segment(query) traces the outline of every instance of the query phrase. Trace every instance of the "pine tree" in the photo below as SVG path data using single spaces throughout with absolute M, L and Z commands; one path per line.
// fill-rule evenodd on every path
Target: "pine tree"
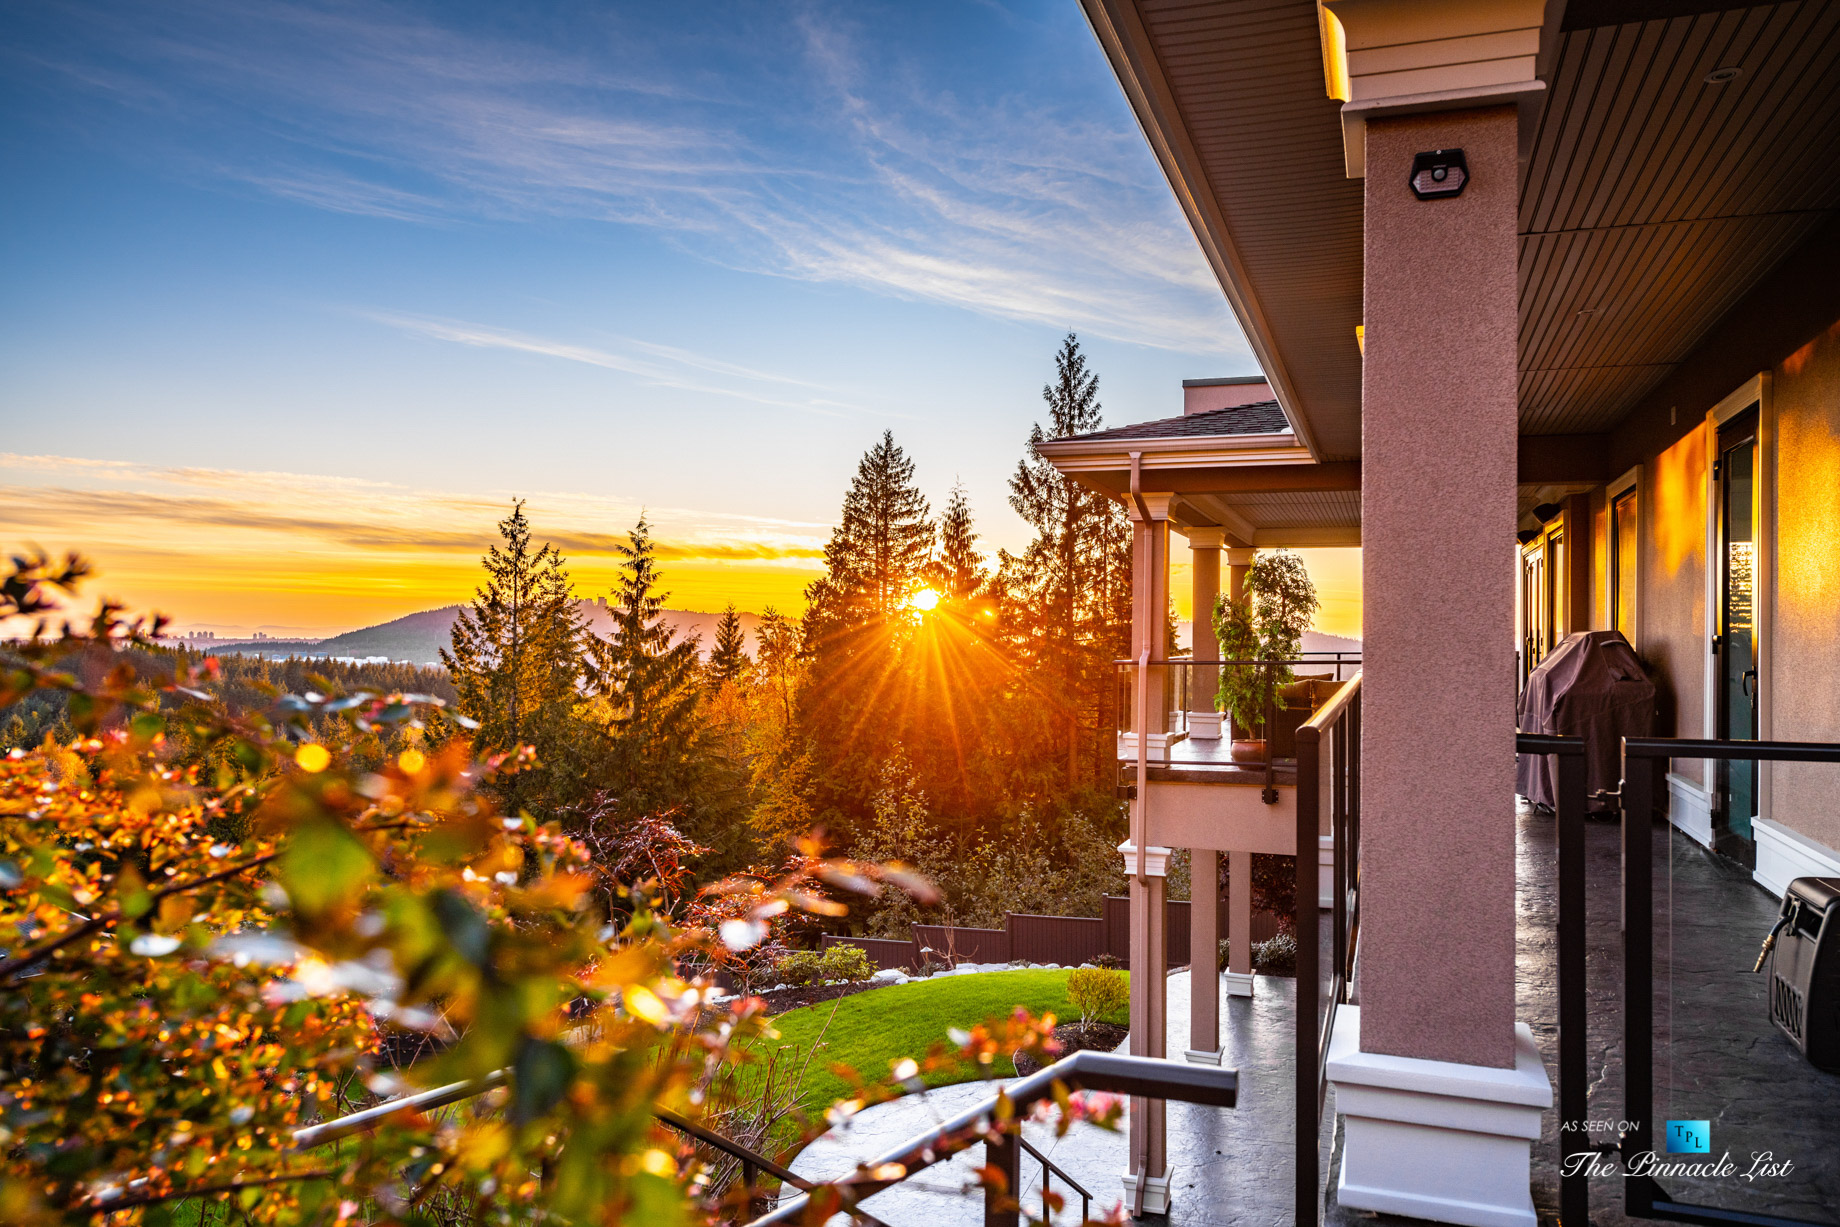
M 858 627 L 902 609 L 923 576 L 931 556 L 935 533 L 928 503 L 914 483 L 914 464 L 886 430 L 881 440 L 864 455 L 843 506 L 841 524 L 834 530 L 825 552 L 827 575 L 808 587 L 808 633 Z
M 506 752 L 528 743 L 536 749 L 538 769 L 509 776 L 501 790 L 508 809 L 527 806 L 551 810 L 567 801 L 572 789 L 575 708 L 586 667 L 583 627 L 564 559 L 550 543 L 534 549 L 523 500 L 515 500 L 511 514 L 497 524 L 503 545 L 491 545 L 481 562 L 488 579 L 458 615 L 451 632 L 451 650 L 443 649 L 440 656 L 453 681 L 459 710 L 478 723 L 473 742 L 480 753 Z
M 731 602 L 725 609 L 717 624 L 712 651 L 707 666 L 708 674 L 712 684 L 717 687 L 736 680 L 749 663 L 745 648 L 745 633 L 735 606 Z
M 1112 662 L 1129 652 L 1130 534 L 1128 518 L 1118 503 L 1063 476 L 1037 450 L 1043 442 L 1094 431 L 1102 425 L 1098 375 L 1089 370 L 1075 335 L 1068 334 L 1056 356 L 1056 379 L 1042 390 L 1050 417 L 1032 428 L 1027 453 L 1011 480 L 1011 506 L 1036 532 L 1021 556 L 1001 554 L 1001 580 L 1013 606 L 1004 621 L 1040 690 L 1056 704 L 1068 786 L 1075 787 L 1096 781 L 1111 750 L 1108 734 L 1114 718 Z
M 974 529 L 970 504 L 962 484 L 955 483 L 940 522 L 940 540 L 939 553 L 934 565 L 934 581 L 943 595 L 952 600 L 963 600 L 978 594 L 987 581 L 983 562 L 975 547 L 978 535 Z
M 602 644 L 600 690 L 613 749 L 610 766 L 615 789 L 635 812 L 691 804 L 699 738 L 696 715 L 699 698 L 699 641 L 692 635 L 673 642 L 675 627 L 663 619 L 661 612 L 668 595 L 659 589 L 660 578 L 650 526 L 643 514 L 625 543 L 614 547 L 621 558 L 620 575 L 611 593 L 613 636 Z

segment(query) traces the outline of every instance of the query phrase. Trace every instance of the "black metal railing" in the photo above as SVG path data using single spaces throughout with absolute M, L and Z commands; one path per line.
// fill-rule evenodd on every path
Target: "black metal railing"
M 1009 1085 L 1000 1092 L 861 1165 L 856 1175 L 834 1182 L 849 1207 L 944 1160 L 983 1137 L 986 1163 L 1003 1174 L 1005 1187 L 985 1186 L 985 1227 L 1016 1227 L 1020 1219 L 1019 1184 L 1022 1143 L 1020 1124 L 1036 1103 L 1055 1097 L 1057 1088 L 1105 1092 L 1140 1098 L 1170 1100 L 1231 1108 L 1237 1104 L 1238 1072 L 1180 1064 L 1160 1059 L 1088 1051 L 1078 1052 Z M 752 1227 L 802 1222 L 809 1199 L 803 1192 L 752 1223 Z M 988 1131 L 997 1119 L 1000 1099 L 1007 1099 L 1012 1110 L 1010 1127 L 994 1133 Z
M 1081 1198 L 1082 1208 L 1081 1219 L 1082 1225 L 1090 1219 L 1091 1193 L 1024 1138 L 1018 1135 L 1019 1144 L 1027 1154 L 1039 1161 L 1042 1169 L 1041 1195 L 1042 1199 L 1042 1219 L 1044 1223 L 1051 1222 L 1052 1215 L 1051 1192 L 1051 1176 L 1057 1176 Z
M 1295 935 L 1296 943 L 1295 1223 L 1320 1223 L 1321 1174 L 1319 1148 L 1326 1093 L 1327 1054 L 1338 1006 L 1348 1001 L 1358 955 L 1360 910 L 1360 768 L 1361 674 L 1354 675 L 1297 730 Z M 1330 980 L 1326 1003 L 1322 1000 L 1320 956 L 1320 845 L 1325 803 L 1332 846 Z
M 1623 778 L 1621 783 L 1624 945 L 1624 1123 L 1619 1147 L 1626 1173 L 1633 1159 L 1653 1152 L 1654 1046 L 1654 911 L 1652 874 L 1655 779 L 1669 758 L 1840 764 L 1840 744 L 1765 741 L 1626 738 L 1623 742 Z M 1690 1223 L 1736 1223 L 1788 1227 L 1810 1221 L 1675 1201 L 1650 1175 L 1625 1175 L 1625 1215 Z

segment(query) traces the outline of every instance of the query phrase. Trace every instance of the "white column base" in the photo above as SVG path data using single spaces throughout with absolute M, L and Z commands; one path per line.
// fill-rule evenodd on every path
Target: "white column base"
M 1239 973 L 1229 971 L 1221 973 L 1228 996 L 1251 998 L 1254 994 L 1255 973 Z
M 1148 1214 L 1167 1214 L 1170 1207 L 1170 1178 L 1164 1177 L 1148 1177 L 1144 1183 L 1143 1213 Z M 1124 1189 L 1124 1207 L 1127 1215 L 1134 1209 L 1138 1186 L 1138 1176 L 1133 1172 L 1124 1174 L 1121 1178 Z
M 1187 1063 L 1219 1066 L 1224 1063 L 1224 1047 L 1216 1050 L 1204 1050 L 1188 1049 L 1183 1053 Z
M 1478 1227 L 1538 1227 L 1530 1192 L 1530 1152 L 1540 1135 L 1541 1113 L 1553 1103 L 1552 1087 L 1528 1025 L 1515 1024 L 1515 1068 L 1503 1069 L 1360 1052 L 1358 1005 L 1337 1008 L 1326 1074 L 1335 1089 L 1336 1111 L 1343 1117 L 1344 1145 L 1337 1197 L 1342 1206 Z
M 1213 711 L 1188 713 L 1188 728 L 1189 736 L 1198 740 L 1221 740 L 1224 718 L 1223 713 Z
M 1167 760 L 1171 747 L 1187 738 L 1188 733 L 1176 729 L 1176 731 L 1150 733 L 1147 738 L 1147 752 L 1151 759 L 1162 759 Z M 1136 738 L 1134 734 L 1127 734 L 1128 748 L 1133 753 L 1136 748 Z

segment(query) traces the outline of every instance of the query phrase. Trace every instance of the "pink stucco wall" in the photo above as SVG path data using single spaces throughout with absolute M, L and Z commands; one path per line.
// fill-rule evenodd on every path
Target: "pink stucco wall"
M 1641 539 L 1639 653 L 1655 672 L 1659 683 L 1656 732 L 1662 736 L 1697 738 L 1711 735 L 1705 726 L 1706 608 L 1706 540 L 1709 445 L 1704 427 L 1690 432 L 1644 464 L 1639 499 L 1638 522 Z M 1708 782 L 1705 762 L 1676 760 L 1671 769 L 1703 785 Z M 1691 407 L 1695 418 L 1702 421 L 1709 405 Z
M 1514 540 L 1517 467 L 1516 332 L 1516 116 L 1510 107 L 1369 121 L 1367 128 L 1363 401 L 1364 656 L 1362 1049 L 1369 1051 L 1498 1067 L 1512 1066 L 1515 981 L 1514 780 L 1513 570 L 1504 543 Z M 1468 189 L 1455 200 L 1418 201 L 1406 183 L 1415 151 L 1463 147 L 1472 173 Z
M 1777 570 L 1771 700 L 1776 739 L 1840 742 L 1840 322 L 1835 323 L 1780 364 L 1773 373 L 1772 396 L 1777 422 Z M 1831 848 L 1840 848 L 1840 813 L 1833 801 L 1840 784 L 1840 768 L 1810 764 L 1775 765 L 1771 816 Z

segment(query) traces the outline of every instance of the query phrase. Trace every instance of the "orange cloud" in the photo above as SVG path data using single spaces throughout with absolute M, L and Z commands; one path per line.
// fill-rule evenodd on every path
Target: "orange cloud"
M 318 476 L 149 467 L 72 458 L 0 456 L 0 520 L 7 524 L 8 544 L 80 549 L 98 564 L 99 577 L 89 590 L 171 615 L 182 626 L 305 634 L 329 633 L 467 599 L 480 580 L 479 557 L 497 539 L 496 522 L 506 514 L 511 498 L 413 490 L 388 484 Z M 729 603 L 757 611 L 769 604 L 797 612 L 805 585 L 819 573 L 826 526 L 664 509 L 650 514 L 673 607 L 710 610 Z M 561 548 L 583 595 L 604 595 L 616 580 L 618 554 L 641 509 L 622 500 L 539 492 L 527 503 L 536 536 Z

